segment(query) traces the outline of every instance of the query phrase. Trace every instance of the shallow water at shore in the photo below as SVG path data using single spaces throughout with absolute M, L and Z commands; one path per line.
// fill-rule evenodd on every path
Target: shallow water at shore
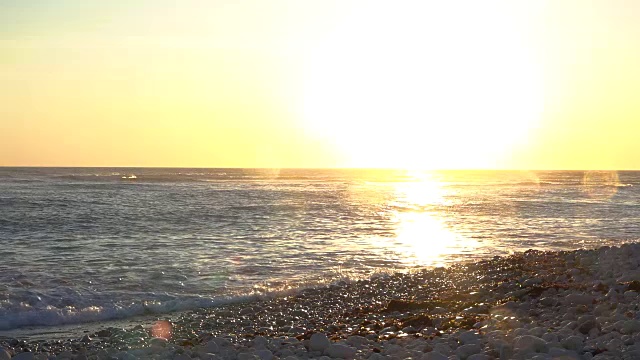
M 640 231 L 640 172 L 432 172 L 331 170 L 161 169 L 93 169 L 0 168 L 0 245 L 2 252 L 0 275 L 0 330 L 33 325 L 55 325 L 126 318 L 147 313 L 162 313 L 206 307 L 243 300 L 238 297 L 348 278 L 368 277 L 377 272 L 391 272 L 491 257 L 528 249 L 565 250 L 636 240 Z

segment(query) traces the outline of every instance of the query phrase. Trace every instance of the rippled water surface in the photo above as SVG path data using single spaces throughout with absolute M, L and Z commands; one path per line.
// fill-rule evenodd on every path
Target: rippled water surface
M 367 276 L 379 271 L 402 270 L 417 266 L 433 266 L 534 248 L 555 250 L 597 246 L 636 240 L 640 235 L 640 172 L 429 172 L 344 170 L 256 170 L 240 169 L 0 168 L 0 329 L 120 318 L 148 312 L 161 312 L 214 305 L 223 298 L 350 276 Z

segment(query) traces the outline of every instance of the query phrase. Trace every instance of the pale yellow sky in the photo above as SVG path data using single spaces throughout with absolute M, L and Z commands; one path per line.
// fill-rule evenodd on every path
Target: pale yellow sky
M 597 1 L 296 1 L 90 1 L 73 0 L 17 1 L 0 2 L 0 166 L 344 167 L 499 168 L 538 169 L 640 169 L 640 66 L 640 2 L 619 0 Z

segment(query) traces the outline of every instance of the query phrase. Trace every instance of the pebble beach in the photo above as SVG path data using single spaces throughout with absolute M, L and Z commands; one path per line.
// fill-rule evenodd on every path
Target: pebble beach
M 182 359 L 260 359 L 264 360 L 281 359 L 460 359 L 464 360 L 507 359 L 640 359 L 640 317 L 638 296 L 640 289 L 640 244 L 633 243 L 615 247 L 604 247 L 593 250 L 546 252 L 532 250 L 508 256 L 444 267 L 377 276 L 364 280 L 341 281 L 320 287 L 299 290 L 245 302 L 157 317 L 155 321 L 141 323 L 130 327 L 107 327 L 65 340 L 56 340 L 4 337 L 0 339 L 0 359 Z

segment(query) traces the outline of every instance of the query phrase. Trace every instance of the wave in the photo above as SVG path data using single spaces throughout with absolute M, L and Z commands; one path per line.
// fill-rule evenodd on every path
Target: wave
M 422 266 L 415 266 L 404 269 L 380 267 L 366 273 L 352 272 L 348 270 L 337 269 L 333 272 L 318 277 L 284 280 L 272 279 L 261 281 L 249 287 L 239 288 L 229 288 L 218 296 L 208 296 L 193 294 L 124 292 L 114 293 L 108 292 L 98 293 L 61 286 L 48 294 L 26 288 L 16 291 L 0 284 L 0 331 L 7 331 L 20 328 L 71 325 L 129 319 L 141 316 L 158 315 L 216 307 L 225 305 L 261 301 L 277 297 L 295 295 L 309 289 L 340 286 L 356 281 L 390 276 L 395 273 L 411 271 Z M 114 300 L 120 296 L 120 301 Z
M 345 272 L 324 278 L 291 283 L 284 281 L 265 281 L 242 293 L 238 292 L 234 295 L 224 295 L 209 297 L 199 295 L 153 294 L 154 300 L 121 301 L 115 304 L 112 299 L 118 295 L 109 296 L 105 293 L 91 298 L 81 295 L 79 291 L 71 290 L 61 297 L 60 293 L 56 296 L 47 295 L 34 291 L 26 291 L 14 293 L 6 300 L 0 300 L 0 331 L 6 331 L 20 328 L 71 325 L 129 319 L 141 316 L 167 314 L 221 306 L 231 304 L 254 302 L 281 296 L 295 295 L 307 289 L 344 284 L 352 281 L 389 275 L 390 272 L 381 270 L 366 276 Z M 147 297 L 151 294 L 137 294 L 136 299 Z M 0 286 L 0 295 L 8 288 Z
M 259 299 L 258 295 L 244 295 L 243 296 L 212 298 L 197 297 L 176 299 L 162 302 L 156 301 L 143 301 L 127 304 L 97 304 L 79 308 L 68 306 L 60 308 L 50 305 L 43 307 L 32 307 L 28 303 L 22 302 L 16 306 L 6 309 L 0 309 L 0 330 L 3 331 L 32 326 L 51 326 L 77 324 L 130 318 L 143 315 L 162 314 L 213 307 L 227 304 L 245 302 Z

